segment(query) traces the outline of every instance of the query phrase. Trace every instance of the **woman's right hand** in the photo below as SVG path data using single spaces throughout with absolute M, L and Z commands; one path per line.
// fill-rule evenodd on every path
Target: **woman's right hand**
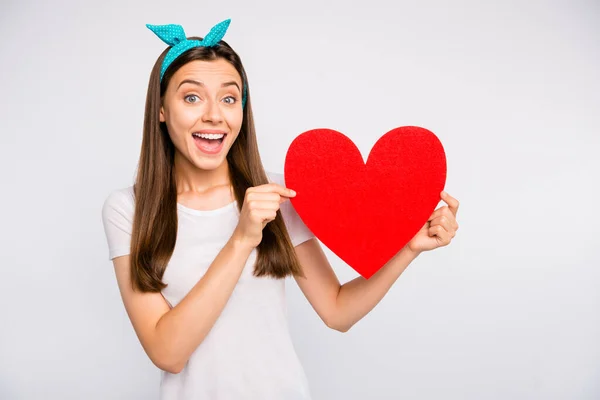
M 295 195 L 292 190 L 275 183 L 269 183 L 253 187 L 247 189 L 240 214 L 239 221 L 232 236 L 237 241 L 253 248 L 258 246 L 262 239 L 262 232 L 267 223 L 275 219 L 277 211 L 282 203 Z

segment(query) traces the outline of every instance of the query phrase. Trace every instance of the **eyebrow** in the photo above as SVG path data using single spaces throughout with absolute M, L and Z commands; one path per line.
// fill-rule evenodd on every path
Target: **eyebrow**
M 177 88 L 177 91 L 183 84 L 188 83 L 194 84 L 198 86 L 205 87 L 204 83 L 190 79 L 183 79 L 185 80 L 181 81 Z M 240 92 L 241 90 L 237 82 L 233 81 L 230 81 L 222 83 L 221 87 L 233 86 L 233 85 L 237 87 Z

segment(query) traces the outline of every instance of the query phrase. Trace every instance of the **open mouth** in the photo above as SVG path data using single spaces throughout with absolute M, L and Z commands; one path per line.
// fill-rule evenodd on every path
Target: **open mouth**
M 207 134 L 209 135 L 194 133 L 193 136 L 194 140 L 199 148 L 208 152 L 218 152 L 222 146 L 222 144 L 227 134 Z

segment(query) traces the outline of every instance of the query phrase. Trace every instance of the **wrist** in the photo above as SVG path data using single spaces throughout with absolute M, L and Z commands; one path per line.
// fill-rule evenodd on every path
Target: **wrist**
M 240 237 L 235 234 L 231 236 L 230 241 L 232 247 L 236 250 L 248 252 L 248 253 L 252 251 L 256 246 L 250 245 L 247 241 Z
M 409 257 L 415 258 L 419 256 L 421 252 L 422 251 L 410 249 L 410 246 L 407 245 L 403 247 L 402 251 L 409 255 L 411 256 Z

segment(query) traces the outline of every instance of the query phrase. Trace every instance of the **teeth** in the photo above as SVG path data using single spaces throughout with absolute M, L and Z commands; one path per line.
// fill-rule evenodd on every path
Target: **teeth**
M 198 133 L 194 133 L 193 136 L 195 136 L 208 139 L 220 139 L 224 137 L 224 134 L 214 134 Z

